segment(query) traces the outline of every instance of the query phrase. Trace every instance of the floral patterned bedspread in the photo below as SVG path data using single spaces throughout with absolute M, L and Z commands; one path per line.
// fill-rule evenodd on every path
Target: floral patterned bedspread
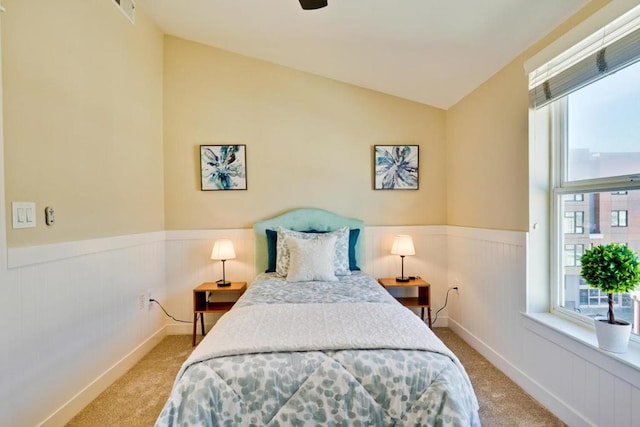
M 261 273 L 234 306 L 238 307 L 262 304 L 320 303 L 331 303 L 368 302 L 397 304 L 396 300 L 378 284 L 376 280 L 364 272 L 355 271 L 349 276 L 340 276 L 339 282 L 287 282 L 273 273 Z
M 171 394 L 157 421 L 156 426 L 196 425 L 201 426 L 349 426 L 360 425 L 381 426 L 402 425 L 441 426 L 479 426 L 477 402 L 466 373 L 455 357 L 446 350 L 438 352 L 421 350 L 387 348 L 296 351 L 275 351 L 207 358 L 201 357 L 203 344 L 215 346 L 215 342 L 204 343 L 208 338 L 212 341 L 223 336 L 217 330 L 208 334 L 194 354 L 199 354 L 195 360 L 191 356 L 179 374 Z M 236 304 L 244 309 L 235 312 L 251 312 L 251 305 L 278 304 L 308 304 L 312 306 L 335 302 L 359 307 L 362 302 L 372 303 L 380 309 L 380 304 L 399 304 L 374 280 L 363 272 L 341 278 L 340 282 L 287 283 L 273 275 L 261 275 Z M 225 327 L 225 322 L 222 317 L 217 326 Z M 433 334 L 425 327 L 425 334 Z M 265 310 L 270 313 L 281 310 Z

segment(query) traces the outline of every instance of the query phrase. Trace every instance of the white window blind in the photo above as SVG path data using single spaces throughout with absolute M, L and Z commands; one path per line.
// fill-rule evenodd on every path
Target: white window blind
M 539 108 L 557 99 L 640 60 L 640 5 L 612 22 L 571 48 L 529 74 L 529 101 L 531 107 Z

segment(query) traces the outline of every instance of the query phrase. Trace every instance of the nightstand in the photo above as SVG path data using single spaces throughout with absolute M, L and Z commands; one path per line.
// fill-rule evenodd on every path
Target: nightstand
M 219 287 L 216 282 L 206 282 L 193 289 L 193 302 L 194 312 L 192 345 L 196 346 L 196 332 L 198 320 L 200 318 L 202 336 L 205 336 L 204 319 L 204 313 L 223 313 L 229 311 L 246 289 L 247 282 L 232 282 L 230 286 L 223 287 Z M 222 298 L 226 301 L 215 301 L 217 298 Z
M 403 306 L 410 308 L 421 308 L 421 317 L 424 321 L 424 310 L 427 309 L 428 319 L 428 324 L 431 329 L 432 326 L 430 300 L 430 284 L 420 278 L 412 279 L 407 282 L 399 282 L 394 278 L 379 278 L 378 281 L 382 286 L 388 290 L 392 288 L 409 288 L 413 287 L 418 288 L 418 297 L 395 297 Z

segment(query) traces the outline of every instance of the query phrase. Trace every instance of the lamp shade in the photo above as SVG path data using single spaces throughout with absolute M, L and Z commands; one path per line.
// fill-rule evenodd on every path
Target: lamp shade
M 412 237 L 408 235 L 397 235 L 394 239 L 391 251 L 391 254 L 403 256 L 410 255 L 415 255 L 415 251 L 412 239 Z
M 211 260 L 224 260 L 235 259 L 236 257 L 233 244 L 231 240 L 225 239 L 221 239 L 215 241 L 211 254 Z

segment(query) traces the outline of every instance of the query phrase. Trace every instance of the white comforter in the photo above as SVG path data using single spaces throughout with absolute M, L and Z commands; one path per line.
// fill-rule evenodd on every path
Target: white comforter
M 371 278 L 357 273 L 338 282 L 312 282 L 295 286 L 279 283 L 272 277 L 256 281 L 231 311 L 222 317 L 184 364 L 176 380 L 171 395 L 157 421 L 156 426 L 200 425 L 205 426 L 324 426 L 435 425 L 461 427 L 479 426 L 478 404 L 468 377 L 458 360 L 415 314 L 398 303 Z
M 298 351 L 364 349 L 395 349 L 431 351 L 448 356 L 464 372 L 457 358 L 413 312 L 400 305 L 372 303 L 312 303 L 308 304 L 281 304 L 238 307 L 221 317 L 214 328 L 208 333 L 183 366 L 182 371 L 193 363 L 217 357 L 247 354 Z

